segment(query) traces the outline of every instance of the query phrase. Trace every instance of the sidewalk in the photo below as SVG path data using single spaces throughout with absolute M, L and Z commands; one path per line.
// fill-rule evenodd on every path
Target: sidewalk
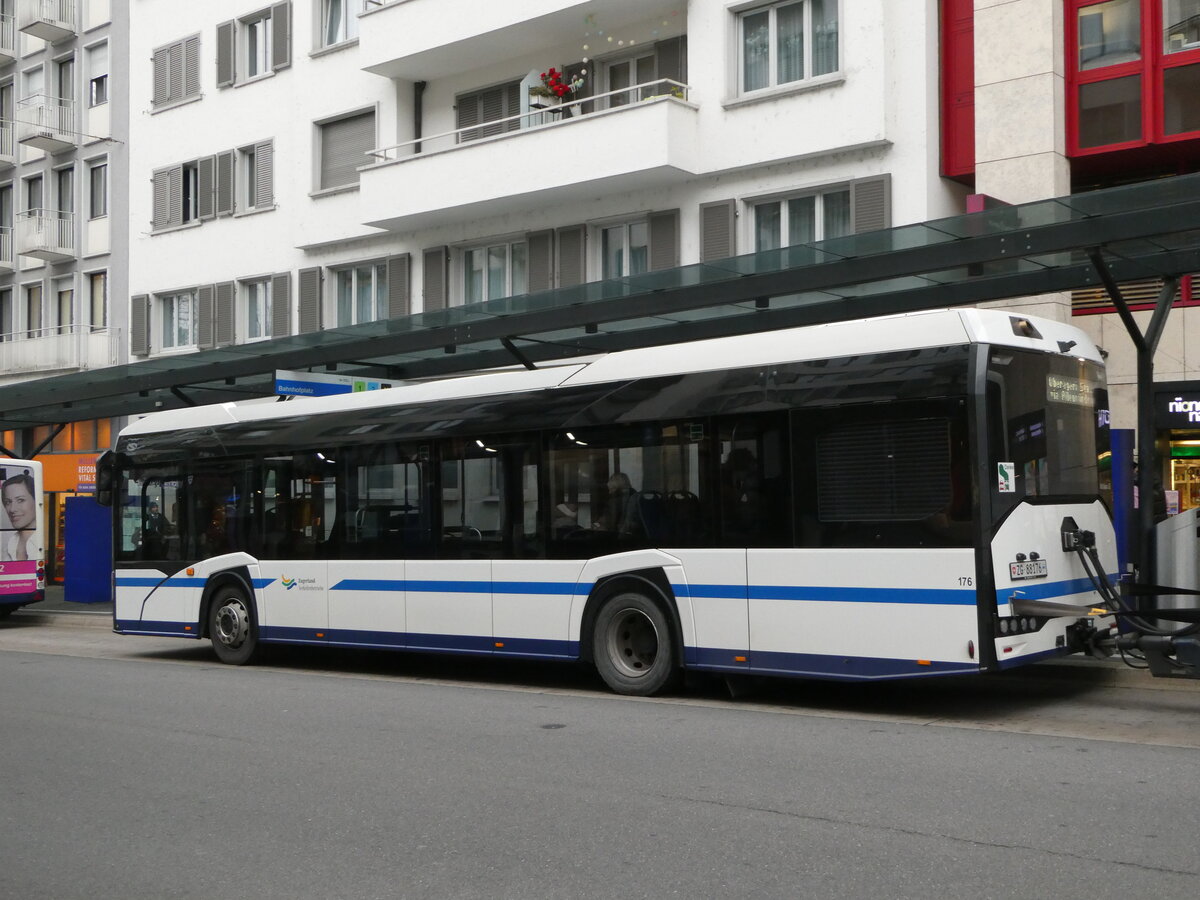
M 92 617 L 104 617 L 111 621 L 113 613 L 113 605 L 112 601 L 97 603 L 86 603 L 68 602 L 65 598 L 65 588 L 59 584 L 46 587 L 46 598 L 42 601 L 20 609 L 14 614 L 19 615 L 52 613 L 57 614 L 80 615 Z

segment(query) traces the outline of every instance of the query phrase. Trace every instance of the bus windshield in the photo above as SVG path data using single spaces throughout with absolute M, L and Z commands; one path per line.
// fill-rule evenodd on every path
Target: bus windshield
M 1099 495 L 1099 457 L 1109 449 L 1109 404 L 1101 365 L 1073 357 L 1021 351 L 1004 348 L 991 351 L 987 377 L 988 445 L 993 517 L 996 522 L 1023 498 L 1091 498 Z

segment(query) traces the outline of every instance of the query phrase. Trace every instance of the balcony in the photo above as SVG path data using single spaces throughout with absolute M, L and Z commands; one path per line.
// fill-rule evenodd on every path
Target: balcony
M 74 213 L 42 209 L 33 209 L 17 214 L 17 253 L 51 262 L 60 262 L 75 259 L 76 253 Z
M 376 162 L 360 170 L 360 210 L 364 223 L 389 230 L 423 228 L 464 219 L 506 214 L 530 208 L 533 193 L 539 206 L 585 201 L 600 194 L 632 192 L 684 181 L 697 175 L 697 107 L 686 100 L 687 86 L 663 80 L 465 128 L 371 151 Z M 646 92 L 671 90 L 652 96 Z
M 579 45 L 590 20 L 600 23 L 596 27 L 613 33 L 630 24 L 679 15 L 680 3 L 674 0 L 524 0 L 520 3 L 480 3 L 476 0 L 410 0 L 373 7 L 370 3 L 360 21 L 358 56 L 363 69 L 391 78 L 430 80 L 463 71 L 466 59 L 473 70 L 542 51 L 549 47 Z
M 117 329 L 93 330 L 85 325 L 68 325 L 64 326 L 0 334 L 0 375 L 36 373 L 41 374 L 53 372 L 101 368 L 119 364 L 121 332 Z
M 18 11 L 18 26 L 21 31 L 53 44 L 73 37 L 78 31 L 77 5 L 76 0 L 19 0 Z
M 8 121 L 0 120 L 0 170 L 15 166 L 18 162 L 15 151 L 14 132 L 13 124 Z
M 74 101 L 40 94 L 35 94 L 18 101 L 16 113 L 17 127 L 17 140 L 21 143 L 52 153 L 58 153 L 76 147 L 79 138 L 74 126 Z
M 11 15 L 0 15 L 0 66 L 11 64 L 17 60 L 19 56 L 17 45 L 17 38 L 16 19 Z
M 14 228 L 7 226 L 0 226 L 0 273 L 9 273 L 13 271 L 15 267 L 14 244 Z

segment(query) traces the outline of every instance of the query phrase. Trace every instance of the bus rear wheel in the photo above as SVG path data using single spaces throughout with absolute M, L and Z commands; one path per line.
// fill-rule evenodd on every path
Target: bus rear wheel
M 232 665 L 244 665 L 252 660 L 258 648 L 257 628 L 251 607 L 243 592 L 235 587 L 227 586 L 218 589 L 213 598 L 209 610 L 208 632 L 215 652 L 221 662 Z
M 593 657 L 598 671 L 605 683 L 616 693 L 638 696 L 653 696 L 673 683 L 678 673 L 677 655 L 668 618 L 659 605 L 641 592 L 622 589 L 605 600 L 597 616 L 593 633 Z

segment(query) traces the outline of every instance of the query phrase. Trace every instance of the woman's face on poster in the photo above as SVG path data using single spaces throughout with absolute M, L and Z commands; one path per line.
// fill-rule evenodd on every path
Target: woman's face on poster
M 35 500 L 25 484 L 21 483 L 5 484 L 1 491 L 4 508 L 12 527 L 18 530 L 32 529 L 35 515 Z

